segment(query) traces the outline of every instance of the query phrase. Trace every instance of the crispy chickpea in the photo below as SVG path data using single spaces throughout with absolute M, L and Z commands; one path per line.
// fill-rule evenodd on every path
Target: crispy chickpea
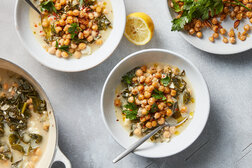
M 200 31 L 196 33 L 196 35 L 198 38 L 202 38 L 203 34 L 202 36 L 202 31 L 201 33 Z
M 139 77 L 143 75 L 143 71 L 140 69 L 139 69 L 135 72 L 136 76 L 138 76 Z
M 152 86 L 154 86 L 154 88 L 158 88 L 159 86 L 159 82 L 155 81 L 152 83 Z
M 71 24 L 73 23 L 73 17 L 72 16 L 68 16 L 66 22 L 66 23 Z
M 72 27 L 70 25 L 66 25 L 63 30 L 66 32 L 68 31 L 69 27 Z M 70 37 L 71 39 L 71 34 Z
M 149 105 L 153 105 L 155 102 L 156 101 L 154 97 L 151 97 L 148 101 L 148 102 Z
M 100 13 L 102 10 L 102 9 L 99 5 L 96 9 L 96 12 Z
M 61 4 L 60 3 L 56 3 L 55 6 L 56 10 L 60 10 L 61 8 Z
M 158 89 L 159 91 L 164 92 L 165 91 L 165 87 L 161 85 L 160 85 Z
M 164 131 L 163 136 L 165 138 L 169 138 L 171 135 L 169 131 Z
M 155 113 L 154 118 L 157 119 L 161 117 L 161 114 L 159 113 Z
M 145 126 L 148 128 L 152 128 L 152 122 L 148 121 L 150 122 L 147 122 Z
M 218 24 L 218 22 L 217 18 L 213 18 L 211 21 L 213 25 L 214 23 L 214 25 Z
M 145 108 L 148 112 L 151 108 L 151 105 L 146 105 Z
M 73 49 L 76 49 L 77 47 L 77 45 L 73 43 L 72 43 L 70 47 Z
M 162 116 L 158 121 L 159 126 L 160 125 L 163 125 L 165 122 L 165 120 Z
M 148 100 L 144 99 L 140 102 L 142 103 L 141 106 L 143 107 L 147 105 L 147 101 Z
M 94 19 L 94 17 L 93 13 L 89 13 L 88 15 L 89 19 L 92 19 L 90 20 Z
M 136 95 L 138 92 L 139 91 L 135 88 L 131 91 L 133 95 Z
M 48 27 L 50 23 L 49 22 L 47 19 L 43 19 L 42 24 L 43 27 Z
M 189 31 L 189 34 L 192 35 L 195 33 L 195 29 L 191 28 Z
M 187 111 L 187 106 L 182 106 L 180 110 L 181 113 L 186 113 Z
M 164 93 L 168 94 L 169 92 L 170 94 L 170 88 L 169 87 L 165 87 Z
M 63 30 L 62 29 L 61 27 L 55 27 L 56 34 L 57 33 L 58 33 Z
M 135 102 L 134 101 L 134 97 L 132 96 L 128 98 L 128 102 L 131 103 Z
M 57 50 L 55 55 L 60 58 L 61 56 L 61 51 L 59 49 Z
M 172 116 L 173 113 L 171 109 L 167 109 L 166 111 L 166 115 L 169 117 Z
M 92 42 L 94 39 L 94 37 L 93 36 L 89 36 L 87 39 L 88 42 Z
M 236 15 L 237 14 L 233 11 L 231 11 L 230 16 L 232 18 L 234 18 Z
M 146 118 L 144 117 L 140 117 L 140 122 L 145 122 L 146 120 Z
M 153 85 L 151 85 L 149 86 L 147 91 L 151 93 L 153 93 L 151 92 L 155 89 Z
M 142 66 L 141 69 L 143 72 L 146 72 L 147 68 L 147 66 Z
M 139 81 L 141 83 L 143 83 L 145 80 L 146 79 L 145 76 L 140 76 Z
M 139 100 L 143 100 L 144 99 L 144 95 L 143 94 L 139 94 L 138 97 Z
M 229 37 L 234 37 L 235 35 L 234 30 L 232 29 L 230 29 L 229 34 L 228 32 Z
M 61 55 L 63 58 L 67 58 L 69 56 L 67 52 L 63 51 L 61 54 Z
M 231 44 L 235 44 L 236 42 L 235 38 L 234 37 L 230 37 L 229 41 L 230 41 Z
M 223 41 L 224 43 L 228 43 L 228 39 L 225 37 L 223 37 Z
M 85 43 L 81 43 L 78 45 L 78 49 L 81 50 L 85 49 L 86 48 L 86 44 Z
M 146 91 L 144 93 L 144 97 L 146 98 L 150 98 L 151 97 L 151 93 Z
M 64 20 L 68 17 L 67 16 L 66 14 L 62 14 L 61 19 Z
M 219 38 L 219 34 L 215 32 L 214 34 L 213 32 L 213 38 L 215 38 L 215 39 Z
M 78 37 L 80 39 L 84 39 L 84 34 L 81 32 L 79 32 Z
M 210 36 L 209 39 L 210 42 L 214 42 L 214 37 L 212 36 Z
M 152 76 L 148 76 L 145 81 L 146 84 L 150 83 L 152 81 L 153 77 Z
M 164 108 L 164 103 L 160 103 L 158 106 L 158 108 L 159 110 L 163 110 Z
M 73 10 L 72 12 L 71 10 L 67 12 L 68 17 L 69 16 L 73 16 Z
M 172 89 L 171 92 L 171 96 L 174 96 L 172 97 L 176 96 L 177 92 L 176 94 L 176 90 Z
M 66 22 L 62 19 L 60 20 L 59 21 L 60 26 L 65 26 Z
M 73 55 L 74 55 L 75 58 L 79 59 L 81 57 L 82 53 L 78 51 L 75 51 Z
M 252 18 L 252 11 L 248 11 L 247 10 L 246 15 L 248 18 Z
M 102 45 L 103 41 L 102 39 L 98 39 L 97 41 L 96 39 L 96 44 L 98 45 Z
M 244 27 L 244 31 L 247 32 L 250 30 L 250 27 L 247 23 Z
M 74 17 L 75 16 L 79 16 L 80 12 L 79 10 L 75 9 L 73 12 Z
M 70 40 L 68 39 L 67 38 L 64 42 L 64 45 L 69 45 L 70 44 Z
M 84 36 L 87 37 L 90 35 L 91 31 L 90 30 L 86 30 L 84 31 L 83 32 Z
M 54 55 L 56 52 L 56 48 L 55 47 L 51 47 L 48 49 L 48 53 Z
M 223 12 L 227 14 L 229 12 L 229 8 L 228 7 L 224 7 L 223 11 L 225 11 Z
M 157 122 L 155 121 L 156 120 L 152 121 L 152 127 L 156 127 L 157 126 Z
M 201 26 L 202 25 L 200 20 L 197 20 L 195 24 L 195 27 L 200 28 Z
M 250 21 L 251 24 L 252 22 L 252 18 L 251 17 L 249 21 Z
M 139 85 L 137 88 L 139 92 L 140 90 L 140 92 L 144 90 L 144 86 L 143 85 Z
M 219 34 L 225 35 L 226 33 L 226 29 L 222 28 L 221 28 L 219 32 L 221 33 Z
M 134 135 L 139 136 L 141 136 L 142 132 L 141 134 L 141 130 L 142 129 L 138 128 L 134 130 Z
M 245 35 L 241 35 L 243 36 L 239 36 L 241 37 L 239 38 L 241 41 L 245 41 L 246 40 L 246 36 Z
M 212 28 L 214 32 L 218 32 L 219 27 L 216 25 L 215 24 Z
M 233 11 L 237 13 L 237 11 L 238 13 L 240 9 L 239 6 L 235 6 L 235 7 Z
M 243 16 L 243 13 L 238 13 L 236 16 L 237 21 L 238 20 L 242 20 Z
M 144 107 L 141 112 L 143 114 L 141 115 L 146 115 L 148 112 Z

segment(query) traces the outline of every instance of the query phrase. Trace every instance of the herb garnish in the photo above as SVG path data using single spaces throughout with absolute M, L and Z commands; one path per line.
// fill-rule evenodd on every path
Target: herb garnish
M 211 16 L 217 15 L 221 13 L 223 10 L 223 5 L 224 7 L 222 0 L 196 0 L 198 1 L 192 0 L 183 0 L 184 5 L 183 5 L 182 9 L 179 10 L 178 6 L 177 6 L 176 2 L 174 3 L 176 8 L 175 10 L 178 12 L 183 11 L 182 17 L 174 19 L 172 22 L 173 23 L 172 27 L 172 31 L 178 31 L 183 29 L 186 24 L 191 22 L 193 18 L 200 18 L 204 20 L 208 19 Z
M 56 42 L 56 49 L 57 49 L 67 52 L 70 56 L 71 54 L 69 51 L 69 47 L 70 49 L 69 45 L 63 45 L 59 46 L 57 39 Z
M 106 29 L 111 27 L 111 23 L 107 17 L 103 14 L 96 19 L 98 25 L 98 29 L 101 30 L 106 30 Z
M 241 6 L 245 8 L 250 11 L 251 11 L 251 9 L 247 7 L 242 3 L 238 0 L 233 0 L 237 3 L 226 1 L 223 2 L 226 3 L 227 3 L 235 5 Z
M 152 98 L 153 97 L 156 99 L 166 100 L 166 98 L 163 93 L 164 92 L 159 91 L 156 89 L 154 89 L 153 92 Z
M 89 6 L 94 4 L 96 0 L 79 0 L 81 6 L 86 5 L 84 6 Z
M 123 106 L 127 109 L 122 111 L 126 116 L 127 119 L 133 120 L 137 118 L 138 108 L 136 104 L 132 103 L 129 103 Z
M 48 1 L 43 2 L 40 4 L 41 8 L 41 11 L 47 11 L 51 13 L 53 13 L 51 12 L 57 13 L 57 11 L 52 0 L 48 0 Z
M 70 28 L 69 26 L 68 33 L 72 34 L 71 35 L 71 39 L 74 39 L 78 34 L 81 30 L 81 28 L 80 28 L 78 23 L 72 23 L 71 26 Z
M 161 84 L 165 85 L 163 86 L 168 86 L 170 82 L 170 80 L 171 80 L 169 76 L 167 75 L 166 77 L 160 80 L 161 82 Z
M 156 113 L 154 112 L 158 111 L 158 107 L 156 103 L 154 103 L 151 108 L 150 111 L 152 113 Z
M 132 78 L 135 77 L 135 73 L 138 68 L 139 70 L 139 67 L 138 67 L 136 68 L 135 68 L 128 72 L 123 76 L 122 75 L 122 80 L 120 81 L 126 85 L 131 85 L 132 83 Z

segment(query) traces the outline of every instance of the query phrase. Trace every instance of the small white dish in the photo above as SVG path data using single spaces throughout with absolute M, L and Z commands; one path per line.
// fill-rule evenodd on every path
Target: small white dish
M 244 41 L 242 41 L 237 38 L 236 37 L 236 41 L 235 45 L 230 43 L 226 44 L 221 40 L 223 39 L 221 36 L 217 39 L 216 39 L 214 43 L 210 42 L 208 38 L 214 33 L 212 30 L 208 29 L 204 29 L 203 32 L 203 38 L 198 38 L 194 36 L 189 35 L 186 31 L 174 32 L 172 33 L 178 33 L 189 43 L 195 47 L 201 50 L 205 51 L 209 53 L 224 55 L 240 53 L 248 50 L 252 49 L 252 43 L 251 30 L 249 33 L 250 37 L 249 37 Z M 233 29 L 234 21 L 229 18 L 227 18 L 223 23 L 222 21 L 222 25 L 228 32 L 232 27 Z M 167 7 L 168 19 L 171 22 L 175 16 L 175 12 L 170 8 L 168 4 L 168 0 L 163 0 Z M 238 31 L 243 32 L 243 27 L 245 23 L 250 25 L 248 18 L 246 21 L 242 21 L 237 30 L 234 29 L 236 33 L 236 35 Z
M 84 56 L 79 59 L 60 59 L 55 56 L 53 56 L 46 52 L 35 37 L 30 27 L 29 14 L 29 10 L 30 8 L 27 3 L 23 0 L 17 0 L 16 4 L 14 17 L 16 30 L 18 35 L 25 47 L 30 53 L 34 58 L 42 64 L 52 69 L 60 71 L 70 72 L 74 72 L 86 70 L 96 66 L 101 63 L 109 57 L 117 47 L 123 35 L 126 21 L 126 14 L 124 2 L 123 0 L 110 0 L 112 5 L 113 13 L 113 28 L 109 36 L 106 40 L 102 46 L 89 56 Z
M 150 49 L 137 52 L 130 55 L 125 58 L 116 65 L 110 73 L 106 80 L 102 91 L 101 100 L 101 108 L 103 120 L 106 126 L 110 133 L 113 137 L 119 144 L 125 148 L 127 148 L 137 140 L 136 136 L 130 137 L 128 132 L 121 125 L 117 120 L 113 103 L 115 94 L 115 89 L 119 85 L 121 81 L 121 77 L 130 70 L 138 66 L 150 63 L 159 63 L 157 62 L 165 63 L 179 67 L 181 70 L 185 70 L 187 76 L 193 88 L 195 96 L 195 109 L 194 116 L 192 120 L 188 126 L 180 135 L 176 136 L 168 143 L 153 143 L 147 141 L 135 150 L 135 154 L 145 157 L 154 158 L 158 158 L 170 156 L 182 151 L 188 147 L 198 138 L 205 126 L 208 119 L 210 108 L 210 99 L 208 89 L 206 83 L 198 69 L 188 60 L 181 56 L 170 51 L 165 50 L 161 49 Z

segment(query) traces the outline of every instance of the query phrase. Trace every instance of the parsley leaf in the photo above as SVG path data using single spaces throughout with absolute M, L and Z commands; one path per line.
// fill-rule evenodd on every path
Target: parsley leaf
M 69 45 L 63 45 L 59 46 L 57 39 L 56 42 L 56 49 L 57 49 L 67 52 L 70 56 L 71 54 L 69 51 L 69 47 L 70 49 Z
M 173 10 L 174 8 L 175 12 L 180 12 L 181 10 L 181 9 L 178 3 L 174 0 L 172 0 L 173 6 Z
M 43 2 L 39 5 L 41 6 L 41 11 L 45 11 L 45 10 L 51 13 L 53 13 L 51 12 L 57 13 L 57 11 L 52 0 L 48 0 L 48 1 Z
M 150 111 L 152 113 L 156 113 L 154 112 L 158 111 L 158 107 L 156 103 L 154 103 L 151 108 Z
M 167 75 L 166 77 L 160 80 L 161 82 L 161 84 L 165 85 L 163 86 L 168 86 L 171 80 L 169 76 Z
M 123 106 L 127 109 L 122 111 L 126 116 L 126 118 L 132 120 L 137 119 L 138 108 L 136 104 L 132 103 L 129 103 Z
M 135 68 L 128 72 L 123 76 L 122 75 L 122 80 L 120 81 L 126 85 L 131 85 L 132 83 L 132 78 L 135 77 L 135 73 L 138 68 L 139 70 L 139 67 L 138 67 L 136 68 Z
M 191 22 L 194 18 L 201 19 L 205 20 L 212 16 L 220 14 L 223 10 L 224 5 L 223 4 L 222 0 L 196 0 L 198 1 L 190 0 L 181 0 L 184 4 L 181 10 L 183 13 L 181 17 L 173 19 L 172 23 L 173 23 L 172 27 L 172 31 L 179 31 L 183 29 L 186 24 Z M 176 4 L 174 8 L 175 11 L 178 10 Z M 211 15 L 208 14 L 210 13 Z
M 72 23 L 70 26 L 72 27 L 69 27 L 68 32 L 69 33 L 71 34 L 71 39 L 74 39 L 78 34 L 80 30 L 81 32 L 81 28 L 80 28 L 78 23 Z
M 153 92 L 152 98 L 153 97 L 156 99 L 166 100 L 166 98 L 163 93 L 164 92 L 159 91 L 156 89 L 154 89 Z

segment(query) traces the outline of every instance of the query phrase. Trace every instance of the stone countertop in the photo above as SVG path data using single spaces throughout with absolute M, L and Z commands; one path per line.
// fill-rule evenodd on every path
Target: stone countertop
M 112 167 L 129 168 L 133 167 L 142 168 L 171 168 L 176 166 L 176 168 L 234 168 L 252 168 L 252 121 L 252 50 L 234 55 L 228 55 L 224 56 L 211 54 L 198 50 L 189 44 L 177 33 L 170 32 L 170 21 L 166 19 L 166 7 L 162 1 L 158 0 L 125 0 L 126 6 L 127 14 L 140 11 L 149 14 L 152 18 L 155 24 L 155 34 L 151 42 L 144 46 L 136 46 L 131 44 L 124 36 L 119 46 L 111 56 L 111 57 L 97 67 L 87 71 L 76 73 L 66 73 L 55 71 L 43 66 L 34 59 L 24 48 L 17 36 L 14 26 L 14 0 L 1 0 L 0 13 L 0 33 L 1 37 L 0 44 L 0 57 L 7 59 L 21 66 L 35 77 L 45 90 L 49 97 L 54 108 L 59 127 L 59 146 L 72 163 L 73 168 L 104 168 Z M 106 129 L 101 117 L 100 106 L 100 99 L 102 87 L 107 76 L 113 67 L 123 58 L 129 54 L 147 48 L 158 48 L 167 49 L 178 53 L 189 59 L 200 69 L 208 84 L 211 96 L 211 110 L 209 119 L 205 129 L 199 138 L 186 150 L 172 157 L 156 159 L 150 159 L 141 157 L 131 154 L 121 161 L 114 165 L 111 163 L 113 158 L 123 151 L 123 148 L 115 142 Z M 59 163 L 53 167 L 61 167 Z

